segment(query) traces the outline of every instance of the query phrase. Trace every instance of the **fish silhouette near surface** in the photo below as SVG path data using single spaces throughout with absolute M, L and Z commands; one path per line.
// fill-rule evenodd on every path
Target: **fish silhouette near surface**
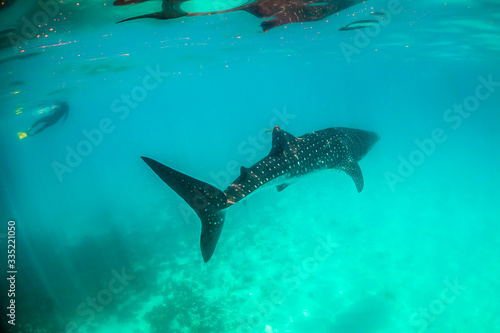
M 261 23 L 262 30 L 266 32 L 273 28 L 290 23 L 304 22 L 321 20 L 333 14 L 359 3 L 363 2 L 363 0 L 256 0 L 246 4 L 233 8 L 223 10 L 204 12 L 187 12 L 181 9 L 181 5 L 188 0 L 162 0 L 162 11 L 138 16 L 119 21 L 122 22 L 143 18 L 172 19 L 182 17 L 210 15 L 226 13 L 243 10 L 261 19 L 268 19 Z M 145 2 L 150 0 L 115 0 L 113 5 L 127 5 Z
M 345 27 L 340 28 L 339 31 L 344 31 L 362 29 L 371 27 L 379 24 L 379 20 L 359 20 L 354 22 L 353 22 L 344 26 Z
M 278 191 L 282 191 L 297 177 L 317 171 L 331 169 L 343 171 L 353 179 L 359 193 L 364 188 L 364 180 L 358 163 L 367 153 L 379 138 L 378 133 L 367 131 L 340 127 L 321 130 L 313 132 L 297 137 L 275 126 L 272 132 L 272 148 L 268 155 L 249 168 L 241 167 L 239 176 L 223 191 L 209 184 L 186 175 L 147 157 L 141 157 L 160 178 L 188 203 L 200 218 L 202 225 L 201 237 L 200 242 L 202 255 L 205 263 L 211 258 L 221 233 L 227 208 L 244 199 L 257 190 L 267 185 L 275 185 Z

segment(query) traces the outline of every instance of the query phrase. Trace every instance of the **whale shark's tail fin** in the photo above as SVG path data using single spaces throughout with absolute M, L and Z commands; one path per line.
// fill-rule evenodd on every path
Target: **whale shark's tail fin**
M 218 240 L 224 223 L 225 215 L 225 209 L 227 205 L 227 198 L 225 193 L 211 185 L 181 173 L 154 160 L 146 157 L 141 157 L 162 180 L 187 202 L 200 218 L 202 225 L 202 229 L 200 242 L 203 259 L 206 263 L 211 258 Z

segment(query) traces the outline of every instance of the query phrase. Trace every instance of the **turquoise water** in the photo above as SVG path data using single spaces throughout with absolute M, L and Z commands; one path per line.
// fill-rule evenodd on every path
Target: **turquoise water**
M 2 324 L 13 332 L 261 332 L 327 333 L 500 332 L 499 192 L 499 156 L 500 50 L 498 1 L 425 1 L 400 1 L 400 12 L 390 14 L 388 1 L 367 1 L 317 22 L 296 23 L 261 33 L 261 20 L 245 12 L 164 21 L 140 20 L 116 24 L 118 20 L 159 10 L 160 1 L 119 7 L 108 1 L 62 1 L 49 23 L 14 47 L 4 32 L 0 52 L 1 217 L 2 279 Z M 200 222 L 187 205 L 149 169 L 139 156 L 147 156 L 224 190 L 239 174 L 239 166 L 251 166 L 270 151 L 272 127 L 277 126 L 297 136 L 319 129 L 342 126 L 377 131 L 381 139 L 360 163 L 366 187 L 360 194 L 347 174 L 327 171 L 312 174 L 279 193 L 271 187 L 228 209 L 225 226 L 212 259 L 204 264 L 199 248 Z M 7 245 L 9 220 L 15 221 L 16 239 L 15 327 L 8 323 Z M 1 29 L 19 35 L 25 21 L 41 10 L 38 5 L 15 4 L 0 10 Z M 30 126 L 64 100 L 69 104 L 69 118 L 34 136 L 23 137 Z M 373 19 L 372 11 L 386 12 L 378 29 L 337 31 L 354 20 Z

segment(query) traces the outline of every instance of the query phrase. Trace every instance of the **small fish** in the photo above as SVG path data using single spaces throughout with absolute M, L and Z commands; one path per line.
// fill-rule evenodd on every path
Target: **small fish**
M 383 12 L 373 12 L 369 15 L 377 16 L 381 16 L 384 17 L 386 14 Z
M 351 23 L 339 29 L 339 31 L 346 31 L 359 29 L 371 27 L 377 24 L 379 24 L 379 21 L 377 20 L 360 20 Z
M 10 83 L 10 86 L 14 87 L 16 86 L 20 86 L 25 84 L 25 81 L 14 81 Z

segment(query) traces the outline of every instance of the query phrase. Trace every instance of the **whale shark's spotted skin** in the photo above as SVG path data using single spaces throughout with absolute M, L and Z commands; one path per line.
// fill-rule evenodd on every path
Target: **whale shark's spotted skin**
M 367 153 L 363 139 L 375 140 L 379 137 L 371 132 L 342 128 L 332 128 L 310 133 L 297 138 L 277 127 L 273 131 L 273 147 L 270 154 L 249 168 L 241 167 L 241 175 L 224 191 L 229 205 L 233 204 L 241 200 L 262 186 L 281 177 L 286 178 L 295 178 L 311 172 L 326 169 L 350 170 L 357 167 L 356 163 Z M 362 190 L 362 176 L 348 172 L 354 179 L 357 185 L 361 182 L 358 191 Z
M 183 174 L 146 157 L 141 158 L 173 189 L 191 206 L 201 219 L 202 223 L 201 248 L 203 257 L 206 263 L 211 257 L 223 226 L 225 215 L 225 209 L 248 196 L 263 186 L 278 181 L 282 183 L 277 186 L 279 192 L 288 186 L 287 181 L 315 171 L 330 169 L 342 170 L 352 177 L 359 193 L 363 189 L 364 183 L 362 174 L 358 163 L 366 154 L 379 138 L 376 133 L 367 131 L 340 127 L 327 129 L 309 133 L 297 138 L 276 126 L 273 130 L 272 147 L 268 155 L 249 168 L 241 167 L 241 175 L 223 191 L 203 182 Z

